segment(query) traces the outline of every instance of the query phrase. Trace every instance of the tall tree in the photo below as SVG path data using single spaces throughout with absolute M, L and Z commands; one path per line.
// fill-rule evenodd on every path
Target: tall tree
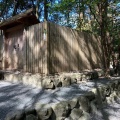
M 113 4 L 117 2 L 116 0 L 66 0 L 67 1 L 63 0 L 60 4 L 54 5 L 56 11 L 61 11 L 63 14 L 68 8 L 69 10 L 69 12 L 74 10 L 75 13 L 76 11 L 78 15 L 77 24 L 77 28 L 81 30 L 88 30 L 94 33 L 97 33 L 100 37 L 101 35 L 101 40 L 103 56 L 103 67 L 107 72 L 107 69 L 109 69 L 110 58 L 113 48 L 112 50 L 113 46 L 112 45 L 113 37 L 111 37 L 111 33 L 113 26 L 113 24 L 111 24 L 111 20 L 113 23 L 113 20 L 109 18 L 109 7 L 111 10 L 111 8 L 110 4 L 112 3 Z M 76 23 L 76 18 L 75 21 Z M 113 36 L 115 36 L 114 34 Z

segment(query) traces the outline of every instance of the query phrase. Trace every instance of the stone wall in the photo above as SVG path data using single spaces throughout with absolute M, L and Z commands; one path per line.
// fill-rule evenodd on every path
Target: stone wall
M 46 104 L 36 103 L 35 107 L 27 106 L 24 110 L 13 112 L 8 113 L 5 120 L 90 120 L 91 118 L 90 114 L 93 113 L 97 112 L 98 108 L 102 105 L 106 103 L 110 103 L 115 100 L 117 100 L 118 97 L 120 97 L 120 80 L 115 80 L 117 81 L 110 81 L 109 84 L 93 89 L 89 92 L 81 96 L 79 96 L 71 100 L 67 101 L 62 101 L 58 103 L 52 104 Z
M 96 79 L 98 79 L 99 76 L 103 76 L 104 74 L 105 73 L 101 70 L 93 70 L 95 71 L 90 71 L 78 72 L 72 73 L 74 72 L 68 73 L 61 73 L 54 75 L 48 75 L 48 76 L 40 74 L 23 73 L 19 72 L 13 72 L 3 73 L 4 75 L 4 79 L 11 82 L 19 82 L 25 85 L 30 85 L 34 87 L 49 89 L 53 89 L 59 87 L 63 87 L 68 86 L 72 84 L 82 83 L 80 82 L 82 81 L 86 81 Z

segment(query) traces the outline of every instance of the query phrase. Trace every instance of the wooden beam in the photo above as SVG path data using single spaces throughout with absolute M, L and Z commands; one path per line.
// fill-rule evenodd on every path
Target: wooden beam
M 24 27 L 24 25 L 20 24 L 22 25 L 19 25 L 15 27 L 10 28 L 4 31 L 6 32 L 10 32 L 15 31 L 21 29 L 25 28 Z
M 0 23 L 0 27 L 1 29 L 5 27 L 3 26 L 6 26 L 15 22 L 15 21 L 19 21 L 17 22 L 21 21 L 22 18 L 33 16 L 36 17 L 37 20 L 37 17 L 35 13 L 35 9 L 33 8 L 30 9 L 24 12 L 10 18 Z M 39 21 L 39 20 L 38 19 L 38 21 Z

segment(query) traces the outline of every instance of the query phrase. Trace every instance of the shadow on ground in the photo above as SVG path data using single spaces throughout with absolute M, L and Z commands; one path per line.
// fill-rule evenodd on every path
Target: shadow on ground
M 79 96 L 86 93 L 93 88 L 97 88 L 101 85 L 103 84 L 107 84 L 108 81 L 106 81 L 103 79 L 104 80 L 100 80 L 83 83 L 78 85 L 74 84 L 68 87 L 58 88 L 54 90 L 47 90 L 35 88 L 28 86 L 27 86 L 20 84 L 15 84 L 8 82 L 4 81 L 0 81 L 0 120 L 4 120 L 4 119 L 7 114 L 8 113 L 12 111 L 21 110 L 30 105 L 34 107 L 35 104 L 39 102 L 42 104 L 59 102 L 60 101 L 69 100 L 77 96 Z M 100 118 L 102 120 L 113 120 L 108 118 L 110 118 L 110 116 L 113 116 L 113 113 L 109 112 L 111 111 L 109 110 L 116 111 L 120 112 L 120 104 L 116 104 L 119 106 L 111 106 L 107 105 L 107 107 L 103 106 L 101 107 L 103 108 L 99 109 L 100 114 L 98 115 L 96 115 L 97 120 L 100 120 L 97 118 Z M 93 120 L 95 119 L 95 115 L 94 118 Z M 117 118 L 116 120 L 118 120 Z M 99 94 L 99 91 L 98 92 Z

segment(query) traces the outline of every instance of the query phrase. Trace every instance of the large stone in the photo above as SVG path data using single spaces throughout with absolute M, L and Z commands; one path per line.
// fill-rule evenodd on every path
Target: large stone
M 86 74 L 82 74 L 81 77 L 81 81 L 87 81 Z
M 15 120 L 15 116 L 17 115 L 13 112 L 11 112 L 6 115 L 5 120 Z
M 70 74 L 71 80 L 71 84 L 77 83 L 78 80 L 76 79 L 78 79 L 77 74 L 78 73 L 72 73 Z
M 13 81 L 11 81 L 15 83 L 18 82 L 22 82 L 22 74 L 20 73 L 15 73 L 13 77 Z
M 71 77 L 71 84 L 73 84 L 77 83 L 77 78 L 75 77 Z
M 64 75 L 60 77 L 60 81 L 62 82 L 62 86 L 65 87 L 66 86 L 70 86 L 71 84 L 71 77 L 67 76 L 64 76 Z
M 26 107 L 25 108 L 24 110 L 26 115 L 27 115 L 31 114 L 36 115 L 36 111 L 34 107 L 31 106 L 33 105 L 30 105 Z
M 59 78 L 54 78 L 54 82 L 53 80 L 55 87 L 62 87 L 62 83 Z
M 111 93 L 113 93 L 115 89 L 116 86 L 114 82 L 110 82 L 112 83 L 109 83 L 109 86 L 111 90 Z
M 28 83 L 30 83 L 29 79 L 31 76 L 31 74 L 24 74 L 22 78 L 22 83 L 25 85 L 31 85 Z
M 18 71 L 14 72 L 13 74 L 13 72 L 5 73 L 4 75 L 4 79 L 8 81 L 16 83 L 17 82 L 21 82 L 22 78 L 22 74 Z
M 105 86 L 101 86 L 103 87 L 99 87 L 97 90 L 97 98 L 99 103 L 102 104 L 99 102 L 104 102 L 106 99 Z
M 70 116 L 64 119 L 65 120 L 73 120 Z
M 77 99 L 79 100 L 80 108 L 81 109 L 86 112 L 90 112 L 90 105 L 89 101 L 86 97 L 82 96 L 81 96 Z
M 24 111 L 20 110 L 22 111 L 19 111 L 16 113 L 15 120 L 23 120 L 25 117 L 25 115 Z
M 71 109 L 78 108 L 79 108 L 79 103 L 77 98 L 73 98 L 73 99 L 67 102 L 70 104 L 71 108 Z
M 91 120 L 91 117 L 89 113 L 85 112 L 83 112 L 83 115 L 77 120 Z
M 88 80 L 92 80 L 93 78 L 93 72 L 87 72 L 86 75 L 86 79 Z
M 14 75 L 13 73 L 5 73 L 4 75 L 4 79 L 8 81 L 13 81 Z
M 38 82 L 41 83 L 41 76 L 37 74 L 34 74 L 30 76 L 28 82 L 29 80 L 29 85 L 33 85 L 31 86 L 36 87 L 38 86 Z M 43 86 L 39 84 L 39 88 L 41 88 Z
M 74 73 L 75 77 L 76 80 L 77 78 L 77 83 L 81 83 L 82 79 L 82 73 Z
M 70 113 L 71 109 L 69 103 L 66 101 L 61 101 L 61 102 L 56 104 L 52 106 L 52 108 L 54 112 L 54 114 L 53 119 L 61 117 L 66 117 L 64 118 L 68 117 L 68 116 Z
M 104 93 L 105 88 L 104 90 L 105 86 L 101 86 L 103 87 L 92 88 L 94 89 L 90 90 L 94 93 L 99 104 L 100 101 L 100 103 L 104 101 L 105 101 L 106 97 L 105 93 L 104 95 L 105 91 Z
M 104 93 L 103 94 L 107 97 L 109 97 L 111 93 L 111 90 L 109 86 L 107 86 L 103 88 L 104 90 L 103 91 Z
M 55 87 L 52 79 L 46 77 L 46 78 L 43 79 L 42 83 L 42 87 L 46 89 L 53 89 Z
M 74 120 L 77 120 L 82 116 L 83 112 L 81 109 L 75 108 L 71 111 L 70 117 Z
M 98 89 L 94 88 L 93 89 L 92 88 L 90 92 L 95 93 L 93 94 L 97 95 L 97 90 Z
M 94 114 L 97 114 L 98 112 L 96 102 L 96 100 L 94 100 L 90 102 L 91 111 L 90 112 Z
M 91 91 L 84 94 L 84 96 L 90 101 L 94 100 L 95 98 L 95 94 Z
M 97 71 L 99 77 L 105 76 L 103 75 L 105 74 L 104 70 L 100 69 L 95 69 L 95 71 Z
M 117 91 L 120 92 L 120 84 L 118 84 Z
M 115 91 L 119 90 L 118 89 L 119 83 L 119 81 L 116 81 L 114 82 L 115 84 Z
M 53 120 L 65 120 L 65 117 L 59 117 L 55 119 Z
M 107 99 L 108 104 L 109 103 L 111 103 L 115 102 L 118 97 L 118 94 L 117 96 L 116 91 L 114 91 Z
M 98 75 L 97 71 L 94 71 L 90 72 L 84 72 L 82 76 L 82 80 L 84 81 L 85 80 L 89 80 L 98 79 Z
M 60 79 L 62 83 L 63 88 L 64 87 L 72 85 L 71 84 L 71 77 L 67 75 L 63 76 L 60 78 Z
M 49 104 L 43 104 L 37 103 L 35 106 L 36 111 L 39 119 L 42 120 L 48 120 L 51 116 L 53 111 L 51 107 L 50 108 Z
M 29 115 L 27 115 L 25 120 L 38 120 L 37 117 L 31 114 Z
M 21 111 L 16 111 L 8 113 L 5 119 L 6 120 L 23 120 L 25 116 L 24 111 L 20 110 Z

